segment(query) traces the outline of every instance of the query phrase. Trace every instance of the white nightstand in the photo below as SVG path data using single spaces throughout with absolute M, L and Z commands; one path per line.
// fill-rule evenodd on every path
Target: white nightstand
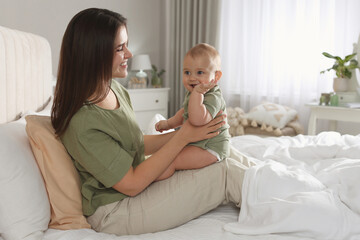
M 351 108 L 343 106 L 324 106 L 317 103 L 310 103 L 305 105 L 311 108 L 311 112 L 308 125 L 308 135 L 316 135 L 316 127 L 317 119 L 321 119 L 330 120 L 330 130 L 335 132 L 337 125 L 337 121 L 356 122 L 360 123 L 360 109 Z
M 162 115 L 166 118 L 168 117 L 168 96 L 169 88 L 146 88 L 142 89 L 128 89 L 129 94 L 136 117 L 138 123 L 142 131 L 145 132 L 151 119 L 152 119 L 154 115 L 158 113 Z

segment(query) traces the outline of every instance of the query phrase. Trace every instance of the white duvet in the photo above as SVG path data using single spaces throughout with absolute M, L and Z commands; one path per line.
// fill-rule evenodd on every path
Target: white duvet
M 240 139 L 232 138 L 232 144 L 241 152 L 257 160 L 259 164 L 246 172 L 243 187 L 243 200 L 238 222 L 225 224 L 224 229 L 232 233 L 253 235 L 266 234 L 283 234 L 320 239 L 360 239 L 360 145 L 359 136 L 341 135 L 334 132 L 326 132 L 313 137 L 304 136 L 262 139 L 254 136 L 247 136 Z

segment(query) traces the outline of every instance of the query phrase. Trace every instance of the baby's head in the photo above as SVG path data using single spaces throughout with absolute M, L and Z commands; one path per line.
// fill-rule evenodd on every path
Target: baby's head
M 220 56 L 218 52 L 215 48 L 208 44 L 204 43 L 200 43 L 195 46 L 189 50 L 186 54 L 184 58 L 183 65 L 183 83 L 186 89 L 192 92 L 192 89 L 198 84 L 202 83 L 206 84 L 213 80 L 217 83 L 220 79 L 222 74 L 221 69 L 221 61 Z
M 193 59 L 198 58 L 203 58 L 208 60 L 209 61 L 208 65 L 216 71 L 221 69 L 221 59 L 219 54 L 217 50 L 212 46 L 208 44 L 204 43 L 200 43 L 191 48 L 187 53 L 185 57 L 185 58 L 189 56 L 193 58 Z

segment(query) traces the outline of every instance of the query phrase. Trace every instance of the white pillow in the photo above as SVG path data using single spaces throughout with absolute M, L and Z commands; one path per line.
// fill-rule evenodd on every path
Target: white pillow
M 44 183 L 40 172 L 38 168 L 31 149 L 25 129 L 26 123 L 25 118 L 9 123 L 0 125 L 0 151 L 1 155 L 0 160 L 0 191 L 1 195 L 0 200 L 0 235 L 6 240 L 15 240 L 24 239 L 29 240 L 42 239 L 43 233 L 48 227 L 50 216 L 50 207 Z
M 297 115 L 297 111 L 293 109 L 286 106 L 281 105 L 269 102 L 265 102 L 251 109 L 250 112 L 245 115 L 249 120 L 251 120 L 256 121 L 258 125 L 264 124 L 277 128 L 282 128 L 286 126 L 286 124 L 295 119 L 296 115 Z
M 149 135 L 153 135 L 162 134 L 174 131 L 174 129 L 169 129 L 171 130 L 164 131 L 161 133 L 155 130 L 155 124 L 161 120 L 166 120 L 166 118 L 160 114 L 155 114 L 154 116 L 149 123 L 146 131 L 145 134 Z

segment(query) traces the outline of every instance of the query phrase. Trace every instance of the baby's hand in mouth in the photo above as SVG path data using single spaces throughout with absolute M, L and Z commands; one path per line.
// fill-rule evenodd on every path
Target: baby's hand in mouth
M 208 83 L 202 83 L 195 85 L 194 90 L 199 93 L 202 94 L 204 94 L 214 87 L 216 84 L 214 80 L 212 80 Z

